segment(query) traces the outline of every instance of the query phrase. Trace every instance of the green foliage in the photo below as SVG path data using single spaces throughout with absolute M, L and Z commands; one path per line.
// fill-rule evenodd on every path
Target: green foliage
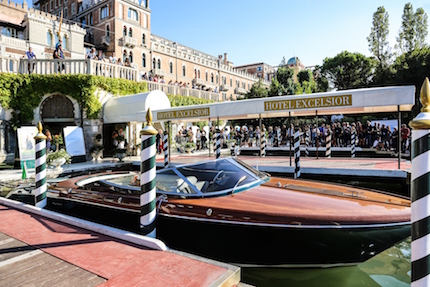
M 268 96 L 268 92 L 266 87 L 263 84 L 262 80 L 260 78 L 260 80 L 252 85 L 250 91 L 246 94 L 244 98 L 246 99 L 257 98 L 264 98 Z
M 383 6 L 377 8 L 377 11 L 373 15 L 373 24 L 370 35 L 367 38 L 369 44 L 369 48 L 370 52 L 374 55 L 379 62 L 381 66 L 386 65 L 389 60 L 391 56 L 389 51 L 389 47 L 387 39 L 389 32 L 389 17 L 388 13 Z
M 366 86 L 371 82 L 375 65 L 374 60 L 359 53 L 351 53 L 347 51 L 343 51 L 333 58 L 325 58 L 321 71 L 322 76 L 326 77 L 329 81 L 333 83 L 335 88 L 340 89 L 351 89 Z
M 65 163 L 68 164 L 71 162 L 71 158 L 69 154 L 63 149 L 60 149 L 60 150 L 53 152 L 48 153 L 46 161 L 48 165 L 52 163 L 52 161 L 56 160 L 57 159 L 63 158 L 66 160 Z
M 16 128 L 23 124 L 30 123 L 33 118 L 33 109 L 39 105 L 44 95 L 49 94 L 56 93 L 70 96 L 78 101 L 86 112 L 88 118 L 94 119 L 99 117 L 101 106 L 96 94 L 97 89 L 101 89 L 116 95 L 123 95 L 144 92 L 148 91 L 146 82 L 137 82 L 121 79 L 115 79 L 99 76 L 85 75 L 81 74 L 75 75 L 52 75 L 20 74 L 0 73 L 0 105 L 5 108 L 14 110 L 13 114 L 12 125 Z M 16 113 L 19 109 L 20 113 Z
M 171 104 L 171 107 L 184 106 L 195 105 L 212 103 L 213 101 L 205 99 L 189 96 L 173 95 L 169 94 L 167 95 Z
M 281 90 L 282 95 L 293 95 L 295 90 L 295 86 L 293 78 L 294 76 L 294 70 L 290 68 L 289 68 L 284 64 L 285 60 L 284 58 L 280 66 L 279 66 L 276 74 L 276 78 L 279 83 Z M 277 91 L 276 95 L 280 92 L 278 91 Z M 275 95 L 271 93 L 270 93 L 270 95 Z M 273 92 L 275 91 L 270 91 Z
M 398 37 L 396 38 L 397 42 L 396 47 L 401 53 L 406 52 L 410 52 L 417 48 L 421 48 L 425 46 L 425 39 L 428 33 L 428 16 L 422 8 L 418 8 L 414 14 L 413 7 L 411 3 L 407 3 L 404 7 L 402 18 L 402 24 L 399 33 Z

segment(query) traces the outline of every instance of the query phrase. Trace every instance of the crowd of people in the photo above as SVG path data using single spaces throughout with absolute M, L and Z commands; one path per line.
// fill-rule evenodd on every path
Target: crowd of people
M 269 147 L 284 147 L 288 146 L 292 143 L 295 131 L 299 130 L 300 140 L 301 144 L 305 145 L 307 141 L 310 147 L 325 146 L 328 135 L 331 135 L 331 147 L 351 147 L 351 142 L 352 134 L 355 134 L 355 146 L 365 148 L 372 148 L 378 150 L 392 151 L 397 152 L 399 145 L 399 135 L 401 151 L 404 153 L 410 151 L 410 129 L 403 123 L 399 134 L 397 128 L 392 128 L 384 123 L 373 122 L 367 121 L 364 125 L 360 122 L 336 122 L 327 124 L 322 123 L 318 126 L 315 124 L 299 126 L 290 125 L 290 128 L 286 125 L 270 126 L 266 129 L 263 124 L 263 134 L 258 126 L 255 127 L 246 125 L 233 127 L 232 125 L 220 130 L 221 141 L 221 145 L 226 147 L 228 141 L 233 141 L 241 147 L 259 147 L 262 135 L 266 136 L 266 145 Z M 179 145 L 185 142 L 195 141 L 197 150 L 207 148 L 207 144 L 209 140 L 214 138 L 215 132 L 215 127 L 211 127 L 208 136 L 204 130 L 197 129 L 196 135 L 194 135 L 191 127 L 188 129 L 181 127 L 176 137 L 176 141 Z

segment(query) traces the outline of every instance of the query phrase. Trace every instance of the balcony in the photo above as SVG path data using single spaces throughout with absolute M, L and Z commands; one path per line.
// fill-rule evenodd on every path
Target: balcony
M 200 78 L 196 78 L 195 80 L 197 85 L 204 85 L 204 80 Z
M 102 36 L 101 41 L 101 43 L 107 46 L 110 46 L 110 36 Z
M 237 87 L 235 90 L 235 94 L 239 94 L 244 95 L 248 93 L 248 90 L 243 88 Z
M 220 86 L 220 91 L 227 91 L 231 88 L 227 85 L 225 84 Z
M 132 48 L 134 48 L 137 44 L 137 40 L 131 37 L 126 36 L 122 36 L 124 37 L 120 38 L 120 45 L 122 46 L 126 46 Z

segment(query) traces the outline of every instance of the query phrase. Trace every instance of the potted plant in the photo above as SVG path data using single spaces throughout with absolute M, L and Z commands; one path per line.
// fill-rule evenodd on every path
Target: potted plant
M 236 140 L 234 139 L 230 139 L 226 141 L 227 145 L 227 146 L 230 150 L 236 142 Z
M 51 147 L 54 146 L 55 146 L 55 151 L 59 151 L 59 146 L 63 144 L 64 143 L 63 138 L 61 134 L 57 134 L 53 136 L 51 142 Z
M 90 148 L 90 152 L 93 158 L 93 161 L 98 160 L 96 161 L 100 160 L 104 149 L 105 148 L 101 145 L 95 145 Z
M 57 169 L 62 165 L 66 163 L 67 164 L 69 164 L 71 162 L 71 158 L 69 154 L 63 149 L 48 153 L 46 162 L 47 162 L 48 165 L 52 165 L 53 166 Z
M 191 153 L 195 148 L 196 147 L 194 142 L 186 142 L 184 148 L 187 153 Z

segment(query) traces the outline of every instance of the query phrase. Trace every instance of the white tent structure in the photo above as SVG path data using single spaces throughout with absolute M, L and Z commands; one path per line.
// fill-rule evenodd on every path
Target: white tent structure
M 161 121 L 183 122 L 190 121 L 201 121 L 210 118 L 226 119 L 267 118 L 291 116 L 308 116 L 342 114 L 361 114 L 395 112 L 410 111 L 415 103 L 415 86 L 396 86 L 394 87 L 370 88 L 300 95 L 283 96 L 217 103 L 162 109 L 151 108 L 154 116 L 154 122 Z M 138 116 L 144 118 L 144 115 L 140 114 Z
M 120 97 L 112 97 L 105 103 L 103 111 L 104 124 L 118 123 L 131 122 L 135 121 L 138 122 L 145 122 L 146 112 L 149 106 L 153 110 L 162 110 L 169 109 L 171 106 L 170 102 L 166 94 L 161 91 L 157 90 L 150 92 Z

